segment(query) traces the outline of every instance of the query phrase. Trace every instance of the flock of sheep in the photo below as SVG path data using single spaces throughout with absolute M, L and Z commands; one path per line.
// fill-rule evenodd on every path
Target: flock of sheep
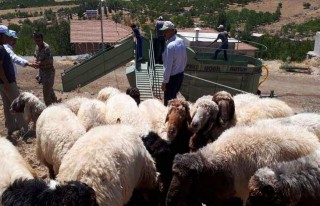
M 76 97 L 61 103 L 47 107 L 31 93 L 24 92 L 11 104 L 11 111 L 23 113 L 26 120 L 33 122 L 36 133 L 36 152 L 40 162 L 48 167 L 50 181 L 39 179 L 14 146 L 4 138 L 0 138 L 0 188 L 1 204 L 5 206 L 14 205 L 52 205 L 83 206 L 108 205 L 112 206 L 135 205 L 199 206 L 204 205 L 221 206 L 308 205 L 320 205 L 320 114 L 312 113 L 294 114 L 292 109 L 285 103 L 277 99 L 261 98 L 252 94 L 240 94 L 233 96 L 227 92 L 221 91 L 211 95 L 201 97 L 194 103 L 178 99 L 171 100 L 166 108 L 158 99 L 150 99 L 140 102 L 139 93 L 135 88 L 130 88 L 125 94 L 112 87 L 106 87 L 100 91 L 95 99 Z

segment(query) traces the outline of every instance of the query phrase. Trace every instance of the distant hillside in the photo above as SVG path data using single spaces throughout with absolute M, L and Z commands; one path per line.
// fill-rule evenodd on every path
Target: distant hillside
M 320 18 L 320 0 L 278 0 L 280 1 L 272 0 L 262 0 L 254 3 L 250 3 L 244 7 L 250 10 L 254 10 L 258 12 L 274 12 L 276 9 L 279 3 L 282 3 L 281 16 L 279 21 L 275 23 L 268 25 L 259 27 L 259 32 L 267 32 L 271 34 L 277 33 L 283 25 L 285 25 L 289 23 L 293 23 L 300 24 L 315 18 Z M 242 8 L 237 5 L 233 5 L 228 8 L 230 9 L 234 9 L 238 10 Z M 319 32 L 320 30 L 320 24 L 319 26 Z

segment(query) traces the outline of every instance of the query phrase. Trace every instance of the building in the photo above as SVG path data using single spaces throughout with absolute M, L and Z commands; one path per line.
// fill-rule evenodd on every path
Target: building
M 72 20 L 70 23 L 70 41 L 75 47 L 76 54 L 94 53 L 101 49 L 102 37 L 103 33 L 103 41 L 105 48 L 116 45 L 119 42 L 131 35 L 132 30 L 129 26 L 121 25 L 123 24 L 118 24 L 111 20 L 102 20 L 103 28 L 103 32 L 101 30 L 101 20 Z

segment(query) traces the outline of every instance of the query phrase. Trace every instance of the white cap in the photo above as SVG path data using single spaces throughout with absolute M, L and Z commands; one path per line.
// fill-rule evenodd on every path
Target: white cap
M 10 36 L 8 28 L 4 25 L 0 25 L 0 33 L 4 33 L 6 36 Z
M 10 36 L 16 39 L 18 39 L 17 34 L 16 36 L 16 31 L 12 30 L 9 30 L 9 32 Z
M 224 26 L 222 25 L 220 25 L 216 28 L 220 29 L 224 29 Z
M 163 17 L 161 16 L 159 16 L 158 20 L 163 20 Z
M 175 28 L 174 24 L 170 21 L 165 21 L 161 29 L 160 30 L 175 29 Z

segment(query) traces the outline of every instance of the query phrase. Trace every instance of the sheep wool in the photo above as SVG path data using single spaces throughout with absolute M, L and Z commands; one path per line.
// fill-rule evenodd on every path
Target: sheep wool
M 62 104 L 57 104 L 49 107 L 43 111 L 38 120 L 36 126 L 36 135 L 37 139 L 36 146 L 36 150 L 39 160 L 49 168 L 50 176 L 53 178 L 58 172 L 61 161 L 63 157 L 68 151 L 79 137 L 85 134 L 86 130 L 77 117 L 73 112 Z
M 116 124 L 118 123 L 131 125 L 135 127 L 139 130 L 140 134 L 145 134 L 150 130 L 149 127 L 142 114 L 138 107 L 137 103 L 128 95 L 123 93 L 121 93 L 110 97 L 107 101 L 106 104 L 106 122 L 108 124 Z
M 10 142 L 4 137 L 0 137 L 0 192 L 0 198 L 5 190 L 10 185 L 17 179 L 21 178 L 28 179 L 32 179 L 37 176 L 36 175 L 29 165 L 23 158 L 14 145 Z
M 124 125 L 107 125 L 93 128 L 78 140 L 64 157 L 57 178 L 58 181 L 66 181 L 77 180 L 87 184 L 94 189 L 97 195 L 97 201 L 100 206 L 108 205 L 113 206 L 121 206 L 125 204 L 129 201 L 134 189 L 151 189 L 156 187 L 156 170 L 154 161 L 144 146 L 138 132 L 132 126 Z
M 89 98 L 83 97 L 74 97 L 64 102 L 65 106 L 70 109 L 73 113 L 77 115 L 79 109 L 82 103 L 83 103 L 90 100 Z
M 103 102 L 99 100 L 94 99 L 90 100 L 86 101 L 87 102 L 82 103 L 78 111 L 77 116 L 83 125 L 86 129 L 86 131 L 94 127 L 106 124 L 105 118 L 106 112 L 106 104 Z
M 106 87 L 102 89 L 98 92 L 97 99 L 101 101 L 106 102 L 110 97 L 114 95 L 122 93 L 119 91 L 121 90 L 116 89 L 118 88 L 110 87 Z
M 139 105 L 139 109 L 143 117 L 147 123 L 150 127 L 150 131 L 151 130 L 157 133 L 161 138 L 166 139 L 167 135 L 165 125 L 165 121 L 166 115 L 168 110 L 167 109 L 160 100 L 156 99 L 149 99 L 142 101 Z
M 234 127 L 227 130 L 214 142 L 202 148 L 195 153 L 176 155 L 172 168 L 174 174 L 167 197 L 167 205 L 171 206 L 185 203 L 191 205 L 195 205 L 200 202 L 201 203 L 216 205 L 222 204 L 231 201 L 239 202 L 239 198 L 245 203 L 249 195 L 248 182 L 257 169 L 284 161 L 291 161 L 304 156 L 312 154 L 320 148 L 320 143 L 315 135 L 304 129 L 296 126 L 276 125 L 265 124 L 267 125 L 240 126 Z
M 234 177 L 236 195 L 245 201 L 248 196 L 248 182 L 251 176 L 257 169 L 271 164 L 275 162 L 288 161 L 313 153 L 320 148 L 320 144 L 316 136 L 308 131 L 295 126 L 281 126 L 266 124 L 264 125 L 235 127 L 226 131 L 213 143 L 199 151 L 210 162 L 216 162 L 214 163 L 224 162 L 223 167 L 230 169 Z

